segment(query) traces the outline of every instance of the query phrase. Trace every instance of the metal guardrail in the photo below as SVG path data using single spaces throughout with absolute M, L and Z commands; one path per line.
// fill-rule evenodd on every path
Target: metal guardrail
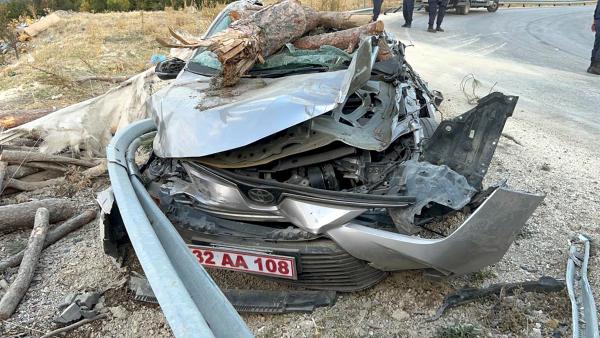
M 572 307 L 572 332 L 574 338 L 584 337 L 589 338 L 600 338 L 597 309 L 595 303 L 592 290 L 588 278 L 588 270 L 590 251 L 590 239 L 586 236 L 580 234 L 578 237 L 572 240 L 566 270 L 566 278 L 568 293 Z M 583 247 L 583 251 L 578 251 L 578 245 Z
M 591 1 L 575 1 L 553 0 L 501 0 L 500 5 L 506 7 L 512 7 L 515 5 L 522 5 L 523 7 L 528 6 L 566 6 L 589 5 L 596 4 L 597 0 Z
M 132 155 L 140 144 L 136 139 L 156 129 L 152 120 L 147 119 L 133 123 L 117 133 L 107 148 L 108 169 L 114 195 L 129 237 L 137 256 L 174 335 L 179 338 L 196 337 L 253 337 L 252 333 L 219 288 L 205 270 L 195 259 L 171 223 L 155 204 L 137 175 L 138 171 Z

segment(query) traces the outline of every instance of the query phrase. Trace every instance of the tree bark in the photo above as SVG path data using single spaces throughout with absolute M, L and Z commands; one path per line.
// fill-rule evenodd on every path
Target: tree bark
M 364 35 L 376 35 L 382 33 L 384 30 L 384 25 L 382 21 L 378 21 L 362 26 L 335 32 L 303 37 L 294 42 L 294 46 L 301 49 L 317 49 L 324 45 L 330 45 L 341 49 L 345 49 L 351 52 L 356 48 L 360 40 L 360 37 Z
M 23 262 L 19 268 L 16 278 L 10 286 L 7 292 L 0 301 L 0 320 L 8 319 L 14 312 L 28 289 L 35 271 L 36 266 L 47 234 L 49 221 L 49 213 L 47 209 L 43 208 L 38 208 L 35 214 L 35 224 L 30 237 L 27 247 L 24 252 L 23 258 Z
M 229 14 L 230 17 L 232 22 L 250 17 L 251 15 L 264 8 L 263 6 L 255 5 L 253 5 L 249 3 L 243 3 L 238 9 L 232 10 Z
M 256 62 L 263 62 L 265 58 L 279 50 L 287 43 L 300 37 L 317 26 L 318 22 L 318 13 L 309 7 L 303 7 L 298 0 L 287 0 L 268 6 L 246 18 L 234 22 L 224 31 L 219 33 L 212 37 L 198 42 L 197 46 L 204 46 L 216 54 L 222 65 L 222 72 L 215 84 L 219 86 L 231 86 L 237 83 L 240 77 L 244 75 Z
M 64 220 L 72 216 L 76 212 L 75 203 L 69 200 L 61 199 L 47 199 L 43 200 L 37 201 L 5 206 L 0 206 L 0 234 L 22 229 L 30 228 L 33 224 L 35 211 L 40 208 L 45 208 L 49 210 L 50 214 L 50 222 L 53 223 Z
M 95 218 L 97 214 L 96 210 L 90 209 L 79 215 L 69 219 L 62 224 L 55 227 L 48 232 L 43 248 L 44 249 L 48 247 L 72 232 L 91 222 Z M 0 273 L 11 267 L 19 266 L 24 256 L 24 250 L 0 261 Z
M 358 27 L 366 25 L 370 23 L 372 19 L 372 14 L 357 14 L 349 12 L 336 12 L 324 11 L 322 12 L 318 12 L 318 26 L 335 29 L 342 30 Z
M 78 159 L 56 155 L 45 154 L 41 153 L 4 150 L 0 156 L 0 160 L 11 163 L 16 163 L 41 162 L 49 162 L 69 164 L 92 168 L 98 164 L 94 162 L 86 160 Z

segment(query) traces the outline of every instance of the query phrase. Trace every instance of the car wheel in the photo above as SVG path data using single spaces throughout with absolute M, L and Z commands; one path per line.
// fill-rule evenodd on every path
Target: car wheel
M 497 11 L 499 7 L 499 1 L 497 0 L 495 0 L 492 5 L 486 7 L 488 11 L 488 12 L 492 12 L 492 13 Z
M 457 13 L 461 15 L 465 15 L 469 13 L 470 11 L 470 3 L 468 0 L 464 6 L 457 6 L 456 9 Z

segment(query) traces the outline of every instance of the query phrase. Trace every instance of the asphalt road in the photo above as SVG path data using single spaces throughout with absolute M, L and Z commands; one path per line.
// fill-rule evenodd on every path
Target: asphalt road
M 594 36 L 590 29 L 594 8 L 590 6 L 559 7 L 506 9 L 502 8 L 495 13 L 489 13 L 484 9 L 473 10 L 469 15 L 458 15 L 449 10 L 442 26 L 447 32 L 433 34 L 426 32 L 427 16 L 423 11 L 415 12 L 412 29 L 407 29 L 400 27 L 404 22 L 400 13 L 383 16 L 387 30 L 392 32 L 407 45 L 414 45 L 407 49 L 407 58 L 416 70 L 435 88 L 454 94 L 460 93 L 460 81 L 469 74 L 473 74 L 482 83 L 478 94 L 485 95 L 484 90 L 492 89 L 520 96 L 518 109 L 522 119 L 540 119 L 560 126 L 567 135 L 585 135 L 600 142 L 600 77 L 585 73 L 589 63 Z

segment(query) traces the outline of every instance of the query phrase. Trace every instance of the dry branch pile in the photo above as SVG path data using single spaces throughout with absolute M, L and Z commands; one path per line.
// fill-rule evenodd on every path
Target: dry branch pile
M 91 179 L 105 174 L 107 170 L 107 164 L 105 159 L 93 160 L 85 160 L 63 155 L 52 155 L 40 153 L 36 147 L 12 146 L 5 146 L 1 149 L 0 158 L 0 196 L 4 193 L 10 193 L 16 191 L 33 191 L 46 187 L 53 186 L 64 183 L 66 179 L 65 175 L 74 168 L 81 168 L 81 179 Z M 2 230 L 1 221 L 0 222 L 0 231 Z M 20 148 L 24 150 L 11 150 Z
M 66 199 L 51 198 L 16 204 L 0 206 L 0 237 L 12 232 L 33 228 L 29 241 L 25 249 L 0 261 L 0 274 L 13 267 L 19 267 L 16 277 L 0 301 L 0 319 L 5 319 L 11 317 L 29 288 L 38 260 L 44 249 L 93 220 L 97 213 L 94 209 L 79 213 L 76 201 Z M 106 170 L 106 161 L 85 160 L 72 156 L 43 154 L 38 152 L 37 148 L 26 140 L 12 145 L 0 148 L 0 196 L 22 191 L 28 191 L 66 182 L 66 174 L 73 168 L 83 168 L 82 177 L 94 177 L 104 174 Z M 64 223 L 52 227 L 50 224 L 62 222 Z
M 250 9 L 230 12 L 231 19 L 235 21 L 226 29 L 206 39 L 198 40 L 188 38 L 170 28 L 171 34 L 179 43 L 171 43 L 164 39 L 157 39 L 163 46 L 174 47 L 194 48 L 203 47 L 211 51 L 216 55 L 222 66 L 222 71 L 219 77 L 217 85 L 228 86 L 235 85 L 241 76 L 245 75 L 256 62 L 263 63 L 266 58 L 280 50 L 285 44 L 293 42 L 297 48 L 306 49 L 317 49 L 324 45 L 332 45 L 352 52 L 357 46 L 361 36 L 382 34 L 384 27 L 383 22 L 379 21 L 370 23 L 371 16 L 355 14 L 347 12 L 318 12 L 309 7 L 302 5 L 299 0 L 285 0 L 257 11 Z M 325 34 L 309 35 L 317 27 L 334 31 Z
M 9 276 L 13 273 L 14 279 L 0 300 L 0 320 L 10 318 L 27 292 L 37 267 L 37 263 L 44 250 L 68 235 L 94 220 L 98 214 L 96 209 L 82 210 L 76 200 L 56 198 L 49 198 L 27 202 L 0 206 L 0 236 L 10 239 L 11 233 L 33 228 L 27 246 L 22 250 L 0 260 L 0 276 Z M 16 139 L 12 144 L 0 147 L 0 197 L 60 184 L 64 186 L 75 185 L 75 191 L 82 183 L 73 181 L 69 175 L 75 171 L 79 173 L 78 180 L 84 180 L 102 175 L 107 171 L 106 160 L 86 159 L 79 158 L 74 154 L 64 153 L 60 155 L 52 155 L 40 153 L 36 141 L 32 142 L 28 139 Z M 18 271 L 10 270 L 18 266 Z

